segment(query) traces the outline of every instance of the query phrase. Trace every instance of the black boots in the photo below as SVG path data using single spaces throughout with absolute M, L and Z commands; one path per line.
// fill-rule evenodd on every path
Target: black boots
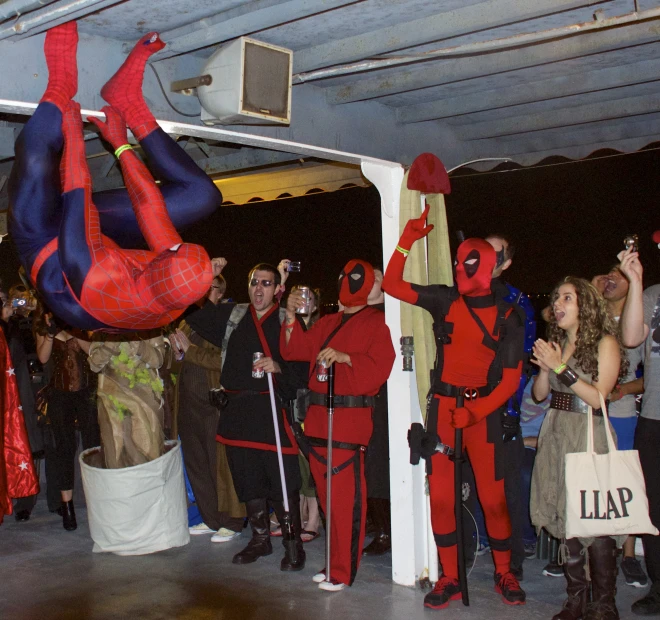
M 260 557 L 272 554 L 272 547 L 270 539 L 270 522 L 267 501 L 264 497 L 263 499 L 256 499 L 246 502 L 246 508 L 249 522 L 252 529 L 252 538 L 245 549 L 235 555 L 232 561 L 235 564 L 246 564 L 254 562 Z
M 615 604 L 616 586 L 616 581 L 618 570 L 616 559 L 617 553 L 615 540 L 610 537 L 597 537 L 589 548 L 589 563 L 592 585 L 592 593 L 591 602 L 587 607 L 587 611 L 584 617 L 585 620 L 619 620 L 619 615 Z
M 70 500 L 66 502 L 62 500 L 62 511 L 63 525 L 64 529 L 68 531 L 72 531 L 77 529 L 77 522 L 73 502 L 74 501 Z
M 305 567 L 306 555 L 301 537 L 302 526 L 300 512 L 300 496 L 296 492 L 289 500 L 289 515 L 285 517 L 284 507 L 283 502 L 277 502 L 273 501 L 272 505 L 282 529 L 282 543 L 285 550 L 285 554 L 281 561 L 280 570 L 285 571 L 300 571 Z M 290 517 L 293 531 L 293 536 L 288 535 L 287 520 Z
M 364 548 L 363 555 L 370 555 L 374 556 L 386 554 L 391 548 L 391 529 L 390 506 L 390 501 L 386 499 L 368 498 L 367 502 L 368 506 L 367 510 L 371 517 L 375 530 L 374 538 L 371 543 Z
M 565 540 L 569 551 L 569 556 L 564 565 L 564 571 L 567 582 L 567 589 L 568 598 L 565 602 L 562 611 L 555 615 L 552 620 L 579 620 L 585 616 L 588 601 L 589 585 L 586 574 L 586 555 L 587 551 L 576 538 Z

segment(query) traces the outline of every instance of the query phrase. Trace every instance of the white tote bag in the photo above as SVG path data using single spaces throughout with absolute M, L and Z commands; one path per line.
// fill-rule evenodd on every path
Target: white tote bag
M 645 484 L 637 450 L 616 450 L 603 397 L 599 393 L 608 445 L 608 453 L 600 455 L 594 452 L 594 428 L 592 407 L 588 412 L 587 452 L 565 454 L 566 514 L 566 538 L 610 536 L 659 533 L 650 520 Z

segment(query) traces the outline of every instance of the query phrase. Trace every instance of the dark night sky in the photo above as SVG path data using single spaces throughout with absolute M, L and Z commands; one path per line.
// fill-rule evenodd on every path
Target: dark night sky
M 570 274 L 588 277 L 608 269 L 615 261 L 626 233 L 639 233 L 646 284 L 660 282 L 660 253 L 650 239 L 652 232 L 660 227 L 660 215 L 656 206 L 660 192 L 660 151 L 643 151 L 635 154 L 501 173 L 476 174 L 462 170 L 452 177 L 452 193 L 446 200 L 451 231 L 462 228 L 467 236 L 482 236 L 495 230 L 511 236 L 518 249 L 514 264 L 507 275 L 509 281 L 529 293 L 548 292 L 562 276 Z M 228 282 L 230 296 L 239 301 L 247 300 L 247 273 L 256 262 L 264 261 L 276 264 L 282 257 L 302 261 L 302 273 L 291 275 L 290 284 L 301 282 L 322 287 L 327 302 L 336 300 L 336 277 L 343 266 L 350 258 L 363 258 L 377 265 L 381 263 L 380 207 L 378 193 L 374 188 L 355 188 L 336 192 L 250 205 L 223 207 L 213 216 L 184 233 L 185 241 L 203 244 L 212 256 L 224 256 L 229 262 L 224 274 Z M 0 245 L 0 275 L 6 285 L 16 282 L 17 264 L 11 244 L 6 241 Z
M 609 269 L 616 261 L 616 255 L 623 247 L 623 238 L 630 233 L 639 234 L 641 259 L 645 267 L 645 285 L 660 282 L 660 252 L 651 239 L 652 232 L 660 228 L 660 211 L 657 206 L 660 195 L 660 151 L 647 151 L 502 173 L 452 177 L 452 193 L 447 200 L 450 230 L 462 228 L 467 236 L 484 236 L 490 231 L 497 231 L 512 237 L 517 253 L 506 279 L 528 293 L 549 292 L 560 279 L 569 274 L 590 278 Z

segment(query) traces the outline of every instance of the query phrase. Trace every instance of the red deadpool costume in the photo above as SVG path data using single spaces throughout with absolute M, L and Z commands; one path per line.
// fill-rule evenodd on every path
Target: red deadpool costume
M 331 542 L 331 582 L 320 582 L 321 589 L 333 591 L 352 584 L 358 568 L 365 535 L 366 501 L 366 484 L 364 474 L 364 459 L 366 447 L 372 434 L 372 409 L 375 395 L 389 377 L 395 358 L 391 337 L 382 312 L 367 306 L 367 298 L 374 284 L 373 266 L 363 261 L 353 260 L 346 265 L 339 278 L 339 299 L 346 310 L 320 319 L 309 331 L 305 332 L 296 319 L 282 325 L 280 348 L 283 359 L 311 362 L 311 377 L 309 383 L 311 402 L 305 421 L 305 435 L 310 445 L 310 466 L 322 508 L 326 510 L 326 488 L 328 420 L 326 402 L 327 384 L 316 379 L 315 364 L 318 355 L 328 347 L 337 353 L 335 368 L 335 406 L 333 433 L 333 458 Z M 321 581 L 323 575 L 319 574 L 314 581 Z
M 458 247 L 456 263 L 456 287 L 412 285 L 402 280 L 405 261 L 412 244 L 429 233 L 433 226 L 424 226 L 429 206 L 420 218 L 410 220 L 388 265 L 383 282 L 383 290 L 402 301 L 422 307 L 432 314 L 438 353 L 433 374 L 426 429 L 439 436 L 442 442 L 453 449 L 455 428 L 464 429 L 463 441 L 474 471 L 480 501 L 483 509 L 495 566 L 496 589 L 507 604 L 523 604 L 526 596 L 510 571 L 510 542 L 511 528 L 505 497 L 503 480 L 498 465 L 498 448 L 502 442 L 500 410 L 517 388 L 521 375 L 524 333 L 523 323 L 514 307 L 495 297 L 490 286 L 496 255 L 491 245 L 480 239 L 468 239 Z M 454 509 L 454 462 L 442 453 L 436 453 L 427 461 L 433 531 L 444 574 L 425 598 L 425 607 L 444 608 L 450 601 L 461 597 L 458 581 L 456 524 Z M 465 406 L 457 407 L 457 397 L 465 399 Z

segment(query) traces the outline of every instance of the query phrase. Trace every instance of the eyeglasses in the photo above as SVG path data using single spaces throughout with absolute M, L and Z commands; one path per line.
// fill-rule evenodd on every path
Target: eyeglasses
M 268 288 L 274 284 L 273 280 L 260 280 L 256 278 L 252 278 L 249 283 L 251 287 L 255 287 L 259 284 L 261 284 L 263 288 Z

